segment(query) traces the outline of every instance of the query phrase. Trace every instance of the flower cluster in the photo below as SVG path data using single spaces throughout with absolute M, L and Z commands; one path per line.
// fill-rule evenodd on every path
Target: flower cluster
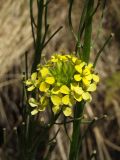
M 29 101 L 30 106 L 34 108 L 33 109 L 31 113 L 33 115 L 37 114 L 40 111 L 44 111 L 47 107 L 51 107 L 54 114 L 58 113 L 58 112 L 62 111 L 65 116 L 69 116 L 72 115 L 73 106 L 74 106 L 76 102 L 85 101 L 91 101 L 92 97 L 91 96 L 91 92 L 93 92 L 96 90 L 96 86 L 99 81 L 99 77 L 98 75 L 94 73 L 94 69 L 92 64 L 87 64 L 76 57 L 77 56 L 71 55 L 59 55 L 57 54 L 50 57 L 52 58 L 44 65 L 39 65 L 36 71 L 37 72 L 32 73 L 31 77 L 25 82 L 27 87 L 28 92 L 29 91 L 33 91 L 34 89 L 37 94 L 35 98 L 30 98 Z

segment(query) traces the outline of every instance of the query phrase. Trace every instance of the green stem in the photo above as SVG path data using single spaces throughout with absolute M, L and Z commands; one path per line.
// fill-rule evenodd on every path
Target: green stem
M 72 23 L 72 16 L 71 18 L 72 9 L 74 1 L 75 0 L 70 0 L 69 2 L 69 6 L 68 19 L 70 30 L 72 33 L 75 39 L 75 41 L 77 41 L 77 37 L 74 31 Z
M 81 59 L 82 54 L 81 56 L 81 48 L 82 44 L 81 46 L 81 40 L 83 32 L 85 28 L 85 22 L 86 14 L 87 10 L 88 0 L 86 0 L 84 4 L 84 6 L 81 17 L 80 16 L 80 20 L 78 32 L 78 37 L 77 35 L 78 40 L 76 44 L 76 52 Z
M 79 141 L 81 136 L 80 131 L 80 129 L 81 119 L 77 121 L 74 121 L 73 123 L 73 127 L 72 140 L 70 146 L 69 160 L 77 160 L 77 158 L 79 150 L 78 145 L 79 147 Z M 76 104 L 74 113 L 74 117 L 75 119 L 81 117 L 83 113 L 84 108 L 84 104 L 85 103 L 81 102 L 77 104 Z
M 90 0 L 88 1 L 87 10 L 85 22 L 85 28 L 84 37 L 83 52 L 82 58 L 83 60 L 84 61 L 88 63 L 90 56 L 91 42 L 92 27 L 92 21 L 93 15 L 92 14 L 94 10 L 94 0 Z
M 35 48 L 36 42 L 35 38 L 34 25 L 36 26 L 35 23 L 33 15 L 33 7 L 32 9 L 33 4 L 33 0 L 30 0 L 30 14 L 31 26 L 33 39 L 34 45 L 34 50 Z
M 38 1 L 38 10 L 37 25 L 37 34 L 35 48 L 35 52 L 34 59 L 32 67 L 32 72 L 34 72 L 35 71 L 37 66 L 39 63 L 41 58 L 42 48 L 42 24 L 44 7 L 44 2 L 45 1 L 42 0 Z

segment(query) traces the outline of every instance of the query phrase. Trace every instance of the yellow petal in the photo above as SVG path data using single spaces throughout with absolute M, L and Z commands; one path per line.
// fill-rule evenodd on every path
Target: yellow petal
M 29 101 L 29 103 L 31 107 L 35 107 L 38 106 L 38 102 L 33 98 L 30 98 Z
M 83 71 L 83 75 L 86 76 L 90 74 L 90 70 L 87 66 Z
M 60 90 L 60 87 L 56 87 L 58 86 L 54 87 L 51 91 L 52 94 L 59 94 Z
M 71 55 L 66 55 L 66 57 L 70 59 L 71 57 Z
M 60 108 L 59 106 L 54 106 L 53 105 L 52 110 L 54 113 L 55 114 L 59 112 Z
M 33 72 L 35 73 L 32 73 L 31 78 L 32 81 L 35 81 L 37 77 L 37 72 Z
M 70 99 L 69 104 L 70 107 L 73 107 L 76 101 L 75 100 L 73 96 L 70 96 L 69 99 Z
M 84 78 L 82 78 L 82 81 L 85 86 L 87 86 L 91 83 L 90 82 L 88 79 Z
M 90 100 L 91 96 L 88 92 L 85 92 L 82 94 L 82 98 L 87 101 L 88 100 Z
M 64 107 L 63 112 L 65 116 L 71 116 L 72 114 L 72 109 L 68 107 Z
M 93 81 L 94 80 L 97 84 L 99 81 L 99 76 L 94 74 L 92 74 Z
M 40 83 L 40 79 L 39 79 L 35 81 L 34 84 L 37 88 L 38 87 Z
M 84 62 L 83 61 L 80 65 L 81 69 L 82 68 L 84 67 L 86 63 Z
M 81 95 L 83 92 L 82 88 L 80 87 L 76 87 L 74 91 L 78 94 Z
M 41 82 L 39 89 L 41 92 L 46 92 L 49 88 L 49 84 L 45 83 L 46 82 Z
M 79 102 L 82 100 L 82 96 L 76 93 L 73 94 L 75 95 L 73 95 L 75 99 Z
M 77 59 L 75 63 L 76 65 L 80 65 L 81 64 L 81 60 Z
M 82 69 L 80 65 L 75 65 L 75 68 L 77 72 L 82 73 Z
M 96 84 L 92 83 L 93 84 L 90 84 L 87 90 L 88 91 L 92 92 L 96 90 Z
M 40 70 L 40 72 L 42 77 L 46 77 L 49 73 L 49 72 L 48 68 L 44 67 Z
M 67 59 L 67 57 L 63 55 L 60 57 L 60 60 L 66 61 Z
M 52 54 L 51 59 L 54 59 L 56 57 L 53 55 Z
M 69 95 L 65 95 L 62 99 L 62 103 L 66 105 L 67 105 L 71 102 L 70 101 Z
M 39 110 L 35 109 L 31 112 L 31 115 L 34 115 L 38 113 L 38 111 Z
M 91 63 L 89 63 L 88 66 L 89 69 L 93 68 L 93 64 Z
M 77 59 L 77 57 L 72 57 L 72 62 L 75 63 Z
M 31 91 L 35 89 L 35 86 L 31 85 L 33 86 L 31 86 L 27 88 L 27 91 Z
M 90 74 L 84 77 L 88 80 L 92 80 L 93 76 Z
M 70 90 L 69 89 L 66 85 L 64 85 L 60 88 L 60 92 L 64 94 L 69 94 Z
M 51 98 L 52 103 L 56 106 L 59 106 L 60 105 L 62 101 L 61 102 L 61 97 L 56 95 L 52 95 Z
M 30 79 L 29 79 L 25 81 L 25 84 L 28 85 L 32 85 L 32 83 Z
M 55 81 L 54 77 L 47 77 L 45 80 L 45 82 L 49 84 L 53 84 Z
M 53 58 L 52 57 L 51 62 L 56 63 L 54 62 L 58 62 L 58 59 L 57 58 Z
M 71 83 L 70 86 L 71 86 L 71 90 L 75 90 L 76 87 L 78 87 L 80 86 L 76 83 Z
M 81 74 L 76 74 L 75 76 L 74 74 L 74 79 L 77 81 L 79 81 L 83 78 L 79 75 Z

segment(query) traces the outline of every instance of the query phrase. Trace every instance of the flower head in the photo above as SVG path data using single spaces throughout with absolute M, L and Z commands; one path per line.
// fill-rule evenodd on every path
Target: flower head
M 34 108 L 31 114 L 36 114 L 40 111 L 44 111 L 50 104 L 52 108 L 52 109 L 54 113 L 55 114 L 61 111 L 62 111 L 65 116 L 69 116 L 72 115 L 73 106 L 78 102 L 83 101 L 91 101 L 92 99 L 91 92 L 95 92 L 97 84 L 99 81 L 99 77 L 96 73 L 95 75 L 94 69 L 92 64 L 88 64 L 77 58 L 76 56 L 72 55 L 60 55 L 56 54 L 58 55 L 53 55 L 49 61 L 44 65 L 39 65 L 36 72 L 32 73 L 31 77 L 26 82 L 28 92 L 36 89 L 36 91 L 41 99 L 39 100 L 35 98 L 30 98 L 29 101 L 30 106 Z

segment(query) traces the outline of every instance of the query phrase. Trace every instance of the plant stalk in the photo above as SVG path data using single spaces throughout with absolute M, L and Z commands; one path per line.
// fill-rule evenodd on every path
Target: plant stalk
M 69 160 L 77 160 L 79 150 L 78 146 L 79 146 L 81 136 L 80 129 L 81 119 L 77 121 L 74 121 L 73 123 L 73 127 L 72 140 L 70 144 L 70 147 Z M 84 103 L 82 102 L 78 103 L 77 103 L 75 107 L 74 115 L 74 119 L 81 117 L 83 113 L 84 107 Z

